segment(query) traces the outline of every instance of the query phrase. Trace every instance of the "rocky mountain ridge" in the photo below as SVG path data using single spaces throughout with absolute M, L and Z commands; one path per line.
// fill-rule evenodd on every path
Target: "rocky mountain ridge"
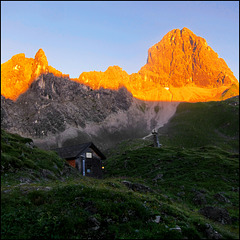
M 147 63 L 141 68 L 139 72 L 129 75 L 118 66 L 109 67 L 105 72 L 83 72 L 76 81 L 87 85 L 95 89 L 102 87 L 106 88 L 117 89 L 124 85 L 136 98 L 151 101 L 186 101 L 190 102 L 207 101 L 225 99 L 220 95 L 230 89 L 231 96 L 239 95 L 238 89 L 239 83 L 223 59 L 218 56 L 207 43 L 205 39 L 197 36 L 186 27 L 181 30 L 175 29 L 166 34 L 160 42 L 151 47 L 148 51 L 148 56 Z M 236 85 L 236 90 L 232 91 Z
M 136 98 L 149 101 L 186 101 L 190 102 L 219 100 L 226 99 L 221 94 L 229 91 L 228 97 L 239 95 L 239 83 L 223 59 L 218 57 L 218 55 L 207 43 L 205 39 L 197 36 L 189 29 L 185 28 L 181 30 L 175 29 L 166 34 L 160 42 L 151 47 L 148 51 L 148 56 L 147 63 L 140 69 L 138 73 L 129 74 L 121 68 L 117 66 L 111 66 L 104 72 L 91 71 L 81 73 L 79 78 L 71 79 L 68 74 L 63 74 L 49 65 L 44 51 L 41 48 L 37 53 L 34 59 L 30 58 L 25 58 L 25 54 L 18 54 L 14 56 L 8 61 L 2 64 L 1 75 L 1 94 L 7 98 L 15 100 L 28 89 L 32 82 L 36 80 L 41 74 L 53 73 L 55 76 L 68 78 L 73 81 L 89 86 L 94 90 L 102 88 L 116 90 L 124 86 Z

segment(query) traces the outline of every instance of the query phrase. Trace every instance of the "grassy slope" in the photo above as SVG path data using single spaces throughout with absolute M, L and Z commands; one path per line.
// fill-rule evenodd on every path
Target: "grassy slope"
M 223 101 L 218 102 L 196 103 L 181 103 L 178 107 L 176 113 L 173 117 L 164 127 L 159 129 L 159 141 L 165 145 L 181 147 L 197 147 L 209 145 L 214 145 L 230 151 L 239 152 L 239 96 Z
M 152 238 L 161 239 L 206 238 L 206 223 L 208 223 L 225 238 L 238 238 L 239 197 L 237 190 L 239 186 L 238 154 L 221 148 L 222 140 L 217 141 L 216 146 L 205 146 L 212 142 L 204 140 L 204 145 L 187 148 L 178 147 L 177 136 L 170 141 L 165 135 L 165 143 L 169 142 L 168 146 L 164 144 L 161 149 L 152 148 L 149 141 L 137 140 L 123 142 L 111 157 L 105 161 L 105 179 L 99 180 L 80 176 L 55 154 L 51 152 L 46 152 L 29 146 L 30 139 L 26 139 L 2 131 L 1 178 L 1 237 L 5 239 L 16 238 L 62 238 L 119 239 L 133 238 L 137 239 Z M 199 214 L 198 210 L 205 205 L 226 208 L 232 219 L 235 219 L 232 224 L 223 225 L 206 218 Z M 133 191 L 123 184 L 124 180 L 142 184 L 151 188 L 152 192 Z M 197 193 L 202 193 L 205 203 L 194 202 Z M 218 193 L 223 195 L 228 201 L 223 202 L 214 195 Z M 159 223 L 154 222 L 157 216 L 161 217 Z M 181 141 L 187 145 L 187 137 Z M 180 226 L 181 231 L 171 229 Z M 227 148 L 236 146 L 231 143 Z M 228 131 L 223 134 L 229 134 L 232 132 Z M 233 127 L 232 134 L 236 134 Z M 182 119 L 187 122 L 186 117 Z
M 63 159 L 59 158 L 57 154 L 53 152 L 49 151 L 44 151 L 34 146 L 32 140 L 28 138 L 24 138 L 16 134 L 10 134 L 5 131 L 1 129 L 1 172 L 4 176 L 8 176 L 8 180 L 12 183 L 40 181 L 44 179 L 49 180 L 59 179 L 66 176 L 68 172 L 73 174 L 75 171 L 69 167 Z
M 209 147 L 211 146 L 188 149 L 181 149 L 174 147 L 164 147 L 160 148 L 146 147 L 130 151 L 125 154 L 120 155 L 109 158 L 105 164 L 106 176 L 121 176 L 137 178 L 156 189 L 176 202 L 180 204 L 185 204 L 190 208 L 198 210 L 203 206 L 195 203 L 194 198 L 197 192 L 203 192 L 206 200 L 206 204 L 222 207 L 226 207 L 235 217 L 238 217 L 238 208 L 239 194 L 233 190 L 239 188 L 239 154 L 234 154 L 223 150 L 217 147 Z M 219 202 L 214 195 L 221 192 L 231 202 L 227 203 Z

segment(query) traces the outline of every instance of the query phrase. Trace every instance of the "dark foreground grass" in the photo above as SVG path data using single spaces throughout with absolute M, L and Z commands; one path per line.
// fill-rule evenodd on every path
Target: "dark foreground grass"
M 124 152 L 122 154 L 108 158 L 105 162 L 106 177 L 123 176 L 130 178 L 137 178 L 147 184 L 172 201 L 181 205 L 189 210 L 197 211 L 206 206 L 212 206 L 227 209 L 232 218 L 236 220 L 233 224 L 233 231 L 238 234 L 239 212 L 239 154 L 226 151 L 214 146 L 209 146 L 187 149 L 176 147 L 171 147 L 163 146 L 162 148 L 146 147 Z
M 228 210 L 233 219 L 238 217 L 238 194 L 230 188 L 237 189 L 238 172 L 236 171 L 237 155 L 212 147 L 188 150 L 170 147 L 158 149 L 151 147 L 144 147 L 126 152 L 122 155 L 109 158 L 105 163 L 106 170 L 105 179 L 101 180 L 74 175 L 54 180 L 44 178 L 30 182 L 20 182 L 8 181 L 13 178 L 14 172 L 4 173 L 2 177 L 1 194 L 1 239 L 32 239 L 36 238 L 79 239 L 179 239 L 187 238 L 192 239 L 208 238 L 207 227 L 209 223 L 223 238 L 238 239 L 238 220 L 232 224 L 224 225 L 205 218 L 197 212 L 202 207 L 194 204 L 191 194 L 197 191 L 205 191 L 208 204 L 224 207 Z M 124 184 L 125 180 L 148 187 L 149 191 L 142 191 L 129 188 Z M 223 191 L 226 198 L 230 199 L 231 203 L 216 203 L 213 194 Z M 201 175 L 204 170 L 209 176 L 204 179 Z M 215 167 L 217 177 L 211 176 Z M 153 180 L 159 175 L 160 179 Z
M 159 194 L 135 192 L 125 188 L 120 179 L 97 180 L 86 178 L 65 181 L 64 183 L 54 182 L 49 183 L 47 187 L 40 184 L 31 184 L 18 186 L 2 194 L 1 201 L 1 223 L 2 239 L 33 239 L 37 238 L 88 239 L 180 239 L 184 238 L 193 239 L 200 239 L 206 236 L 205 231 L 206 227 L 206 220 L 198 214 L 181 208 L 177 203 L 170 202 Z M 234 239 L 234 235 L 222 230 L 216 225 L 210 221 L 207 222 L 211 224 L 226 237 Z M 160 222 L 155 222 L 156 216 L 160 216 Z

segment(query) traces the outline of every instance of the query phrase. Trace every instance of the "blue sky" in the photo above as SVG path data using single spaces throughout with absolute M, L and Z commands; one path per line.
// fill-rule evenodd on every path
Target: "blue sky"
M 33 59 L 39 48 L 43 49 L 50 65 L 73 78 L 78 76 L 83 72 L 94 71 L 104 71 L 110 66 L 117 65 L 130 74 L 138 71 L 146 62 L 148 49 L 162 39 L 165 34 L 174 29 L 187 27 L 197 35 L 205 38 L 208 44 L 219 56 L 225 60 L 237 79 L 239 79 L 239 1 L 112 1 L 51 1 L 1 1 L 1 63 L 5 62 L 17 53 L 25 53 L 26 57 Z

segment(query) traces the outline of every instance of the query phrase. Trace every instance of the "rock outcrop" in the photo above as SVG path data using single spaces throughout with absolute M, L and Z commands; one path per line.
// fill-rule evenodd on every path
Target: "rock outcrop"
M 222 208 L 215 207 L 209 206 L 207 206 L 199 210 L 199 213 L 208 218 L 214 221 L 218 222 L 222 224 L 231 224 L 231 218 L 227 210 Z

